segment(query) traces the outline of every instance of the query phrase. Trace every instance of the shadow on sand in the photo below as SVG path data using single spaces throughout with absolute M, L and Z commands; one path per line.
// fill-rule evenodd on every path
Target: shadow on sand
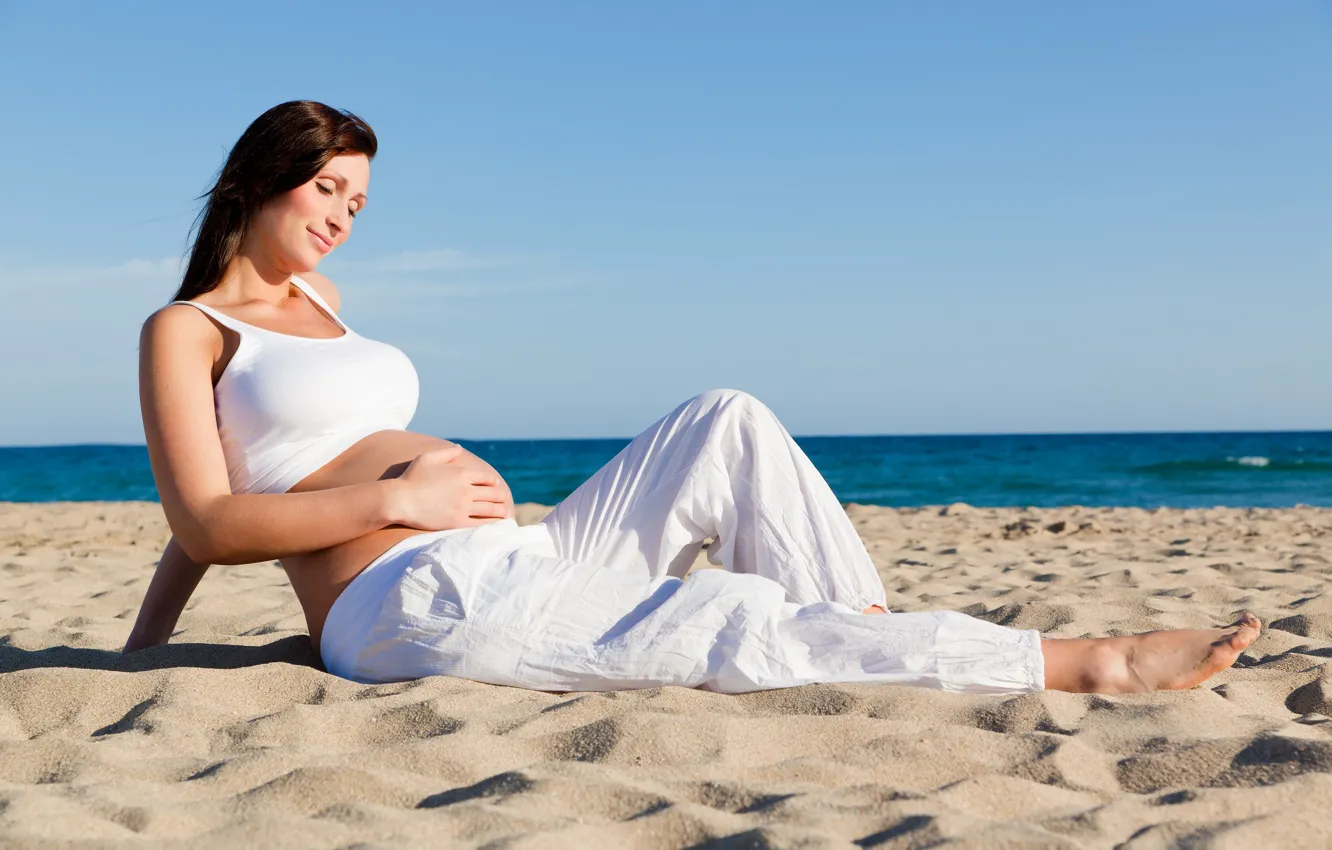
M 272 663 L 281 663 L 322 669 L 307 636 L 297 635 L 280 638 L 264 645 L 253 646 L 195 643 L 167 644 L 124 655 L 117 651 L 57 646 L 38 650 L 21 649 L 8 644 L 0 637 L 0 674 L 30 669 L 69 668 L 129 672 L 177 668 L 234 669 Z

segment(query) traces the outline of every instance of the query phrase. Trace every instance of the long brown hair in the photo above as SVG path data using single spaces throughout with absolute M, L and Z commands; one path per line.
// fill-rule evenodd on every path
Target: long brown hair
M 356 153 L 373 159 L 377 151 L 377 138 L 368 124 L 354 114 L 313 101 L 289 101 L 270 108 L 251 123 L 233 147 L 212 188 L 199 197 L 207 199 L 191 230 L 196 234 L 183 280 L 173 300 L 190 300 L 216 288 L 238 252 L 250 220 L 266 202 L 309 181 L 337 154 Z

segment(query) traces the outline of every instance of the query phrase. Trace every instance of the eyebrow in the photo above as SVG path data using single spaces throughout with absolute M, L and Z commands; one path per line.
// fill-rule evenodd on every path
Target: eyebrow
M 324 169 L 324 172 L 337 182 L 339 186 L 344 186 L 348 183 L 347 178 L 335 171 L 328 169 Z M 363 207 L 368 203 L 368 197 L 363 193 L 358 193 L 351 198 L 354 199 L 359 199 Z

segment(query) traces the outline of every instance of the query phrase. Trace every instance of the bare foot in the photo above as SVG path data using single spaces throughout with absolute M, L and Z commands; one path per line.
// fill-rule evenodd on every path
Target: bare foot
M 1261 633 L 1261 622 L 1253 614 L 1245 612 L 1238 621 L 1225 629 L 1157 631 L 1134 636 L 1126 654 L 1128 672 L 1139 690 L 1187 689 L 1193 687 L 1220 671 L 1231 667 L 1239 656 Z
M 1045 663 L 1045 684 L 1048 689 L 1076 692 L 1129 693 L 1168 689 L 1185 689 L 1193 687 L 1216 673 L 1233 665 L 1239 654 L 1259 636 L 1262 622 L 1246 611 L 1237 622 L 1224 629 L 1168 630 L 1130 636 L 1093 639 L 1043 639 L 1042 646 Z
M 886 613 L 886 609 L 877 604 L 875 604 L 870 606 L 862 611 L 863 614 L 882 614 Z

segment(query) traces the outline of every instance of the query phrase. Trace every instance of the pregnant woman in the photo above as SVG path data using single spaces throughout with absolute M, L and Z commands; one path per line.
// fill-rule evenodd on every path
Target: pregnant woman
M 1052 689 L 1114 693 L 1190 687 L 1232 664 L 1260 631 L 1252 614 L 1223 629 L 1167 631 L 1098 639 L 1050 639 L 951 612 L 886 613 L 884 589 L 857 534 L 827 484 L 770 411 L 745 393 L 720 389 L 691 398 L 651 426 L 535 526 L 517 526 L 510 491 L 493 468 L 455 443 L 407 431 L 418 397 L 417 374 L 401 350 L 356 334 L 338 315 L 339 292 L 313 269 L 350 236 L 354 217 L 364 210 L 376 137 L 360 118 L 312 101 L 282 103 L 257 118 L 233 147 L 201 214 L 188 267 L 176 299 L 146 320 L 141 335 L 140 389 L 144 426 L 155 480 L 172 532 L 125 650 L 165 643 L 207 566 L 280 559 L 303 608 L 312 642 L 330 673 L 368 683 L 440 674 L 544 690 L 608 690 L 672 684 L 734 693 L 818 682 L 882 682 L 994 694 Z M 708 558 L 723 569 L 684 575 L 709 537 Z

